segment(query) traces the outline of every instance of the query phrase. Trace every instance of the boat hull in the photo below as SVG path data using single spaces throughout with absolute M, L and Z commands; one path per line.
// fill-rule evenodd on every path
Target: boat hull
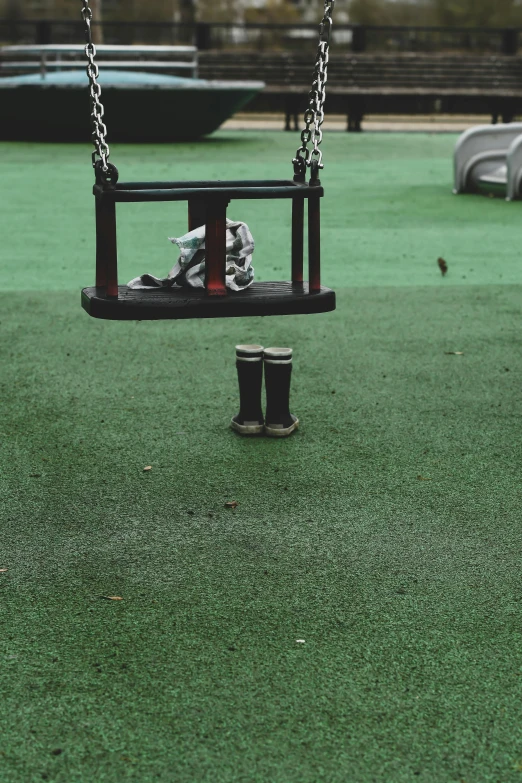
M 185 79 L 136 73 L 134 82 L 127 71 L 124 81 L 107 79 L 104 84 L 104 74 L 99 75 L 102 86 L 102 101 L 105 108 L 104 120 L 109 130 L 110 142 L 169 142 L 196 139 L 209 134 L 218 129 L 223 122 L 246 105 L 265 86 L 259 82 L 228 82 Z M 65 80 L 65 72 L 42 79 L 35 77 L 8 77 L 0 80 L 0 140 L 82 142 L 90 140 L 89 104 L 87 80 L 72 72 L 70 81 Z M 58 82 L 53 76 L 62 78 Z

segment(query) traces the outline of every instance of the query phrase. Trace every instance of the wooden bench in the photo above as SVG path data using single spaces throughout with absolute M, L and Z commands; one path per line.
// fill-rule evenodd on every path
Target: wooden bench
M 446 54 L 442 55 L 365 53 L 361 54 L 331 54 L 329 63 L 326 107 L 328 112 L 346 114 L 348 131 L 359 131 L 365 114 L 429 114 L 437 112 L 451 114 L 490 114 L 494 123 L 501 117 L 503 122 L 509 122 L 522 111 L 522 58 L 517 56 Z M 306 107 L 313 71 L 313 55 L 289 53 L 246 53 L 200 52 L 200 74 L 202 78 L 239 79 L 262 79 L 267 87 L 248 107 L 248 111 L 283 111 L 286 117 L 285 130 L 297 129 L 301 122 L 300 116 Z
M 196 79 L 198 75 L 198 50 L 192 46 L 144 46 L 96 45 L 97 63 L 104 68 L 135 70 L 162 71 L 172 74 L 182 74 Z M 0 74 L 18 74 L 38 71 L 44 73 L 49 70 L 86 68 L 84 45 L 22 45 L 0 47 Z

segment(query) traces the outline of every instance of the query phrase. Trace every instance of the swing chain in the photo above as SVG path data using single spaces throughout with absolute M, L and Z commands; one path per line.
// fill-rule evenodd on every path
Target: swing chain
M 93 15 L 88 0 L 82 0 L 83 7 L 81 12 L 85 29 L 86 41 L 85 52 L 88 62 L 86 70 L 89 80 L 90 90 L 92 137 L 95 149 L 92 154 L 92 162 L 94 169 L 100 160 L 102 172 L 107 175 L 110 166 L 109 162 L 110 150 L 106 139 L 107 129 L 103 121 L 104 107 L 100 100 L 101 94 L 101 87 L 97 81 L 99 74 L 99 68 L 95 61 L 96 53 L 96 48 L 93 42 L 91 24 Z
M 311 91 L 309 93 L 309 105 L 304 114 L 305 127 L 301 133 L 301 147 L 299 147 L 293 160 L 295 174 L 304 176 L 306 167 L 311 167 L 314 159 L 317 163 L 317 169 L 324 169 L 322 161 L 323 154 L 319 147 L 322 141 L 323 135 L 321 127 L 324 121 L 324 105 L 326 96 L 327 68 L 329 60 L 329 47 L 333 22 L 332 15 L 334 8 L 335 0 L 324 0 L 324 14 L 319 29 L 319 44 Z M 308 147 L 309 143 L 313 144 L 313 150 Z

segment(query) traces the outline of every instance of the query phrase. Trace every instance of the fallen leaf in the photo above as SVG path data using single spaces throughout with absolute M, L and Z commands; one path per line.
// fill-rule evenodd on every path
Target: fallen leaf
M 458 351 L 446 351 L 445 354 L 448 355 L 464 355 L 464 352 Z
M 424 481 L 428 481 L 432 480 L 431 478 L 423 477 L 422 475 L 418 475 L 417 478 L 419 480 Z
M 232 501 L 229 501 L 225 502 L 225 508 L 230 508 L 234 509 L 239 505 L 238 501 L 234 501 L 236 500 Z
M 109 596 L 102 596 L 100 597 L 106 600 L 120 601 L 124 599 L 123 598 L 119 596 L 111 596 L 107 595 Z
M 8 568 L 1 568 L 0 571 L 0 573 L 4 573 L 8 571 Z
M 147 472 L 151 470 L 152 470 L 152 466 L 147 466 L 143 468 L 143 472 Z
M 446 262 L 443 258 L 439 257 L 437 261 L 438 265 L 443 276 L 447 273 L 448 269 L 448 266 Z

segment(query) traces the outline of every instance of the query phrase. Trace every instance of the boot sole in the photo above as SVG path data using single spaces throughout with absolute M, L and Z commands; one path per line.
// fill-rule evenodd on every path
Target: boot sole
M 265 425 L 264 430 L 265 435 L 272 437 L 287 437 L 297 430 L 299 425 L 299 421 L 300 420 L 296 419 L 291 426 L 283 429 L 270 427 L 269 425 Z
M 236 422 L 232 418 L 230 425 L 232 429 L 242 435 L 247 436 L 254 436 L 263 434 L 264 430 L 264 425 L 242 425 Z

